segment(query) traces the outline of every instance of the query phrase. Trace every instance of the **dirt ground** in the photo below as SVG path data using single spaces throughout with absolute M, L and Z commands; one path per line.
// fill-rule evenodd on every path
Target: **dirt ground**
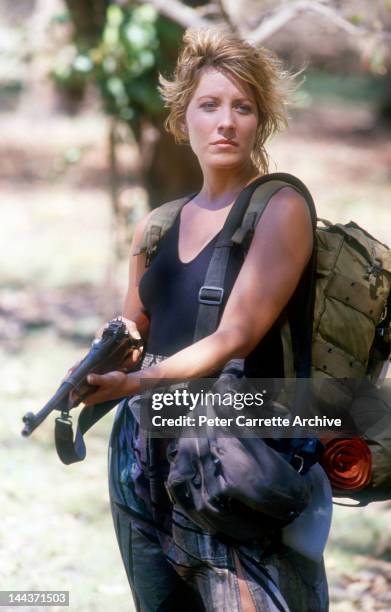
M 0 576 L 2 589 L 58 589 L 70 591 L 70 610 L 80 612 L 132 609 L 130 594 L 111 523 L 106 480 L 107 442 L 113 415 L 109 415 L 87 436 L 88 456 L 84 463 L 66 467 L 57 459 L 52 440 L 53 419 L 49 418 L 29 440 L 20 438 L 21 417 L 27 410 L 37 411 L 53 393 L 67 368 L 84 353 L 105 312 L 118 313 L 126 283 L 126 260 L 117 267 L 114 277 L 109 278 L 112 248 L 107 161 L 107 120 L 98 114 L 84 114 L 76 117 L 56 116 L 38 118 L 0 113 L 1 152 L 0 157 L 0 182 L 2 221 L 0 228 L 0 317 L 2 402 L 0 440 L 1 499 L 2 517 L 0 524 Z M 271 143 L 272 170 L 288 171 L 300 177 L 314 194 L 319 216 L 342 223 L 354 219 L 384 242 L 391 243 L 390 181 L 391 151 L 389 134 L 373 126 L 373 117 L 367 107 L 319 104 L 295 115 L 291 129 Z M 332 530 L 326 553 L 332 612 L 391 610 L 391 558 L 390 503 L 381 503 L 363 509 L 335 507 Z M 139 187 L 130 185 L 129 206 L 137 211 L 145 206 L 145 198 Z M 129 152 L 130 177 L 135 157 Z

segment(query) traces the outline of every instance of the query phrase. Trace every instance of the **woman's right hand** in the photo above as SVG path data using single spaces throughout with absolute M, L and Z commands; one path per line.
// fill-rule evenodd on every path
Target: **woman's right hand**
M 121 366 L 121 371 L 128 372 L 129 370 L 134 369 L 134 366 L 140 361 L 144 348 L 143 344 L 140 348 L 136 348 L 132 351 L 131 355 Z M 141 335 L 138 329 L 136 322 L 132 320 L 122 316 L 118 316 L 117 319 L 121 320 L 126 326 L 128 332 L 132 338 L 138 341 L 142 339 Z M 100 340 L 102 336 L 105 329 L 109 326 L 110 322 L 107 322 L 99 328 L 95 335 L 95 341 Z
M 138 340 L 142 338 L 139 332 L 135 321 L 126 318 L 122 316 L 118 316 L 114 319 L 121 320 L 126 326 L 128 331 L 131 336 Z M 99 328 L 95 334 L 95 340 L 100 340 L 102 336 L 105 329 L 109 327 L 111 321 L 105 323 Z
M 121 366 L 120 371 L 127 372 L 134 369 L 135 365 L 140 361 L 143 351 L 143 345 L 139 348 L 133 350 L 131 355 Z M 126 326 L 130 336 L 136 340 L 140 340 L 141 336 L 136 325 L 135 321 L 126 318 L 122 316 L 116 317 L 121 320 Z M 94 341 L 99 341 L 101 338 L 105 329 L 109 326 L 110 322 L 107 322 L 100 327 L 95 334 Z M 70 368 L 61 382 L 64 382 L 81 363 L 82 359 L 80 359 L 74 364 Z

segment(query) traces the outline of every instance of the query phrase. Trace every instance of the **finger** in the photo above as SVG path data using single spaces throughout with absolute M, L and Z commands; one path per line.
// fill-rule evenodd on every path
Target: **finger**
M 130 335 L 136 339 L 141 339 L 141 336 L 138 330 L 136 323 L 132 320 L 128 319 L 124 317 L 120 317 L 123 323 L 125 323 L 125 324 Z
M 139 361 L 142 354 L 142 351 L 138 349 L 137 349 L 133 351 L 131 357 L 132 363 L 133 365 L 137 363 Z
M 128 354 L 128 355 L 124 361 L 122 362 L 120 370 L 126 372 L 128 372 L 134 369 L 135 365 L 139 365 L 142 355 L 142 351 L 143 351 L 142 347 L 139 349 L 132 349 Z
M 113 391 L 113 381 L 118 383 L 118 374 L 123 377 L 123 373 L 116 372 L 112 372 L 107 375 L 95 375 L 97 374 L 89 375 L 88 378 L 92 376 L 94 381 L 96 378 L 101 380 L 105 378 L 106 388 L 104 385 L 100 386 L 97 390 L 90 394 L 83 400 L 86 405 L 91 405 L 105 401 L 108 399 L 112 399 L 116 397 L 115 394 L 115 388 Z M 99 384 L 99 382 L 93 382 L 94 386 Z
M 130 336 L 135 339 L 138 340 L 142 339 L 141 338 L 141 336 L 136 326 L 133 322 L 129 322 L 131 323 L 131 325 L 127 324 L 127 330 Z
M 94 386 L 110 386 L 114 384 L 118 384 L 121 382 L 123 373 L 117 370 L 115 371 L 109 372 L 105 374 L 100 375 L 93 373 L 88 374 L 87 379 L 88 383 Z
M 130 336 L 134 339 L 138 341 L 141 340 L 141 336 L 138 330 L 132 330 L 134 331 L 130 332 Z
M 75 406 L 79 404 L 81 400 L 79 395 L 75 390 L 71 390 L 69 394 L 69 398 L 71 402 L 75 404 Z M 77 402 L 77 404 L 74 403 Z
M 85 406 L 89 406 L 97 404 L 102 402 L 106 400 L 107 398 L 105 393 L 100 391 L 97 392 L 92 394 L 84 398 L 83 402 Z
M 87 376 L 87 380 L 88 384 L 95 386 L 101 386 L 105 384 L 108 380 L 107 375 L 90 374 Z

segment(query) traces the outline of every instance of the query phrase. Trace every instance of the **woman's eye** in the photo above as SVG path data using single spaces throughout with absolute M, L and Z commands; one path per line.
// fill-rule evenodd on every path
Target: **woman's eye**
M 217 105 L 213 102 L 203 102 L 205 103 L 201 104 L 201 108 L 205 109 L 206 110 L 213 110 L 216 106 Z
M 238 104 L 236 108 L 241 112 L 246 114 L 252 112 L 252 108 L 249 105 L 245 104 Z

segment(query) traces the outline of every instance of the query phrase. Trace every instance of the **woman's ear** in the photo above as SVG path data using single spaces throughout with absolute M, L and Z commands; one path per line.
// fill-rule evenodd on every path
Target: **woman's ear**
M 183 134 L 187 139 L 188 136 L 188 127 L 186 121 L 187 120 L 182 120 L 180 126 L 181 126 L 181 130 Z

